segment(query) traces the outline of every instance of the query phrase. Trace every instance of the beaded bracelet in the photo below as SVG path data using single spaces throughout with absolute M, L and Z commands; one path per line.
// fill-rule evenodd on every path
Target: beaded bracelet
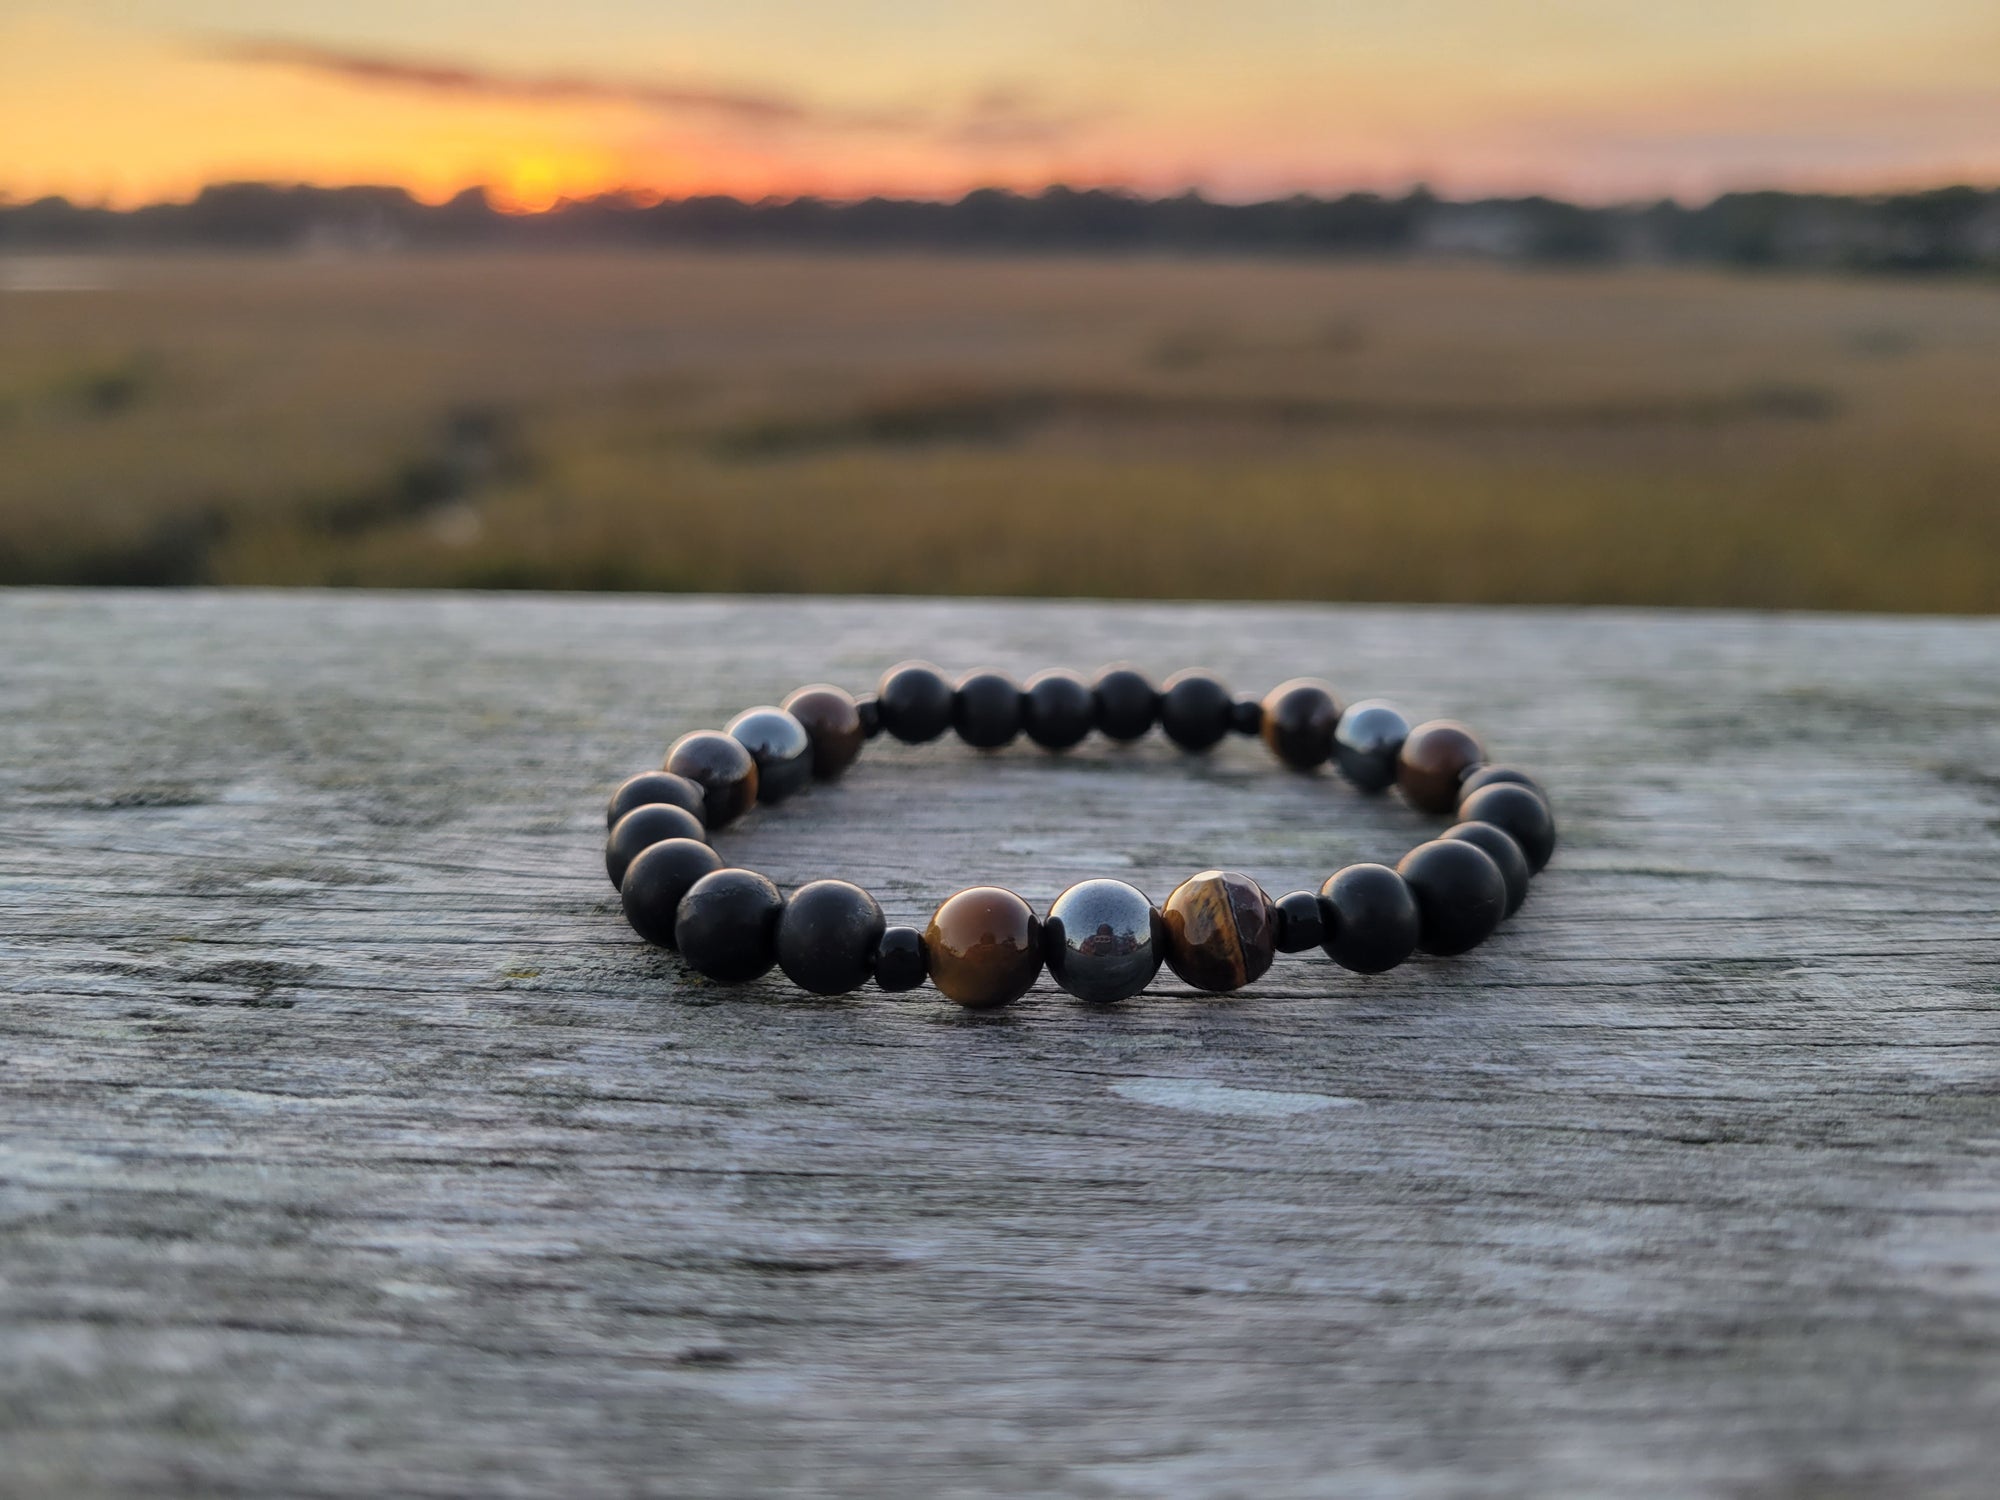
M 1187 670 L 1156 688 L 1137 670 L 1115 665 L 1088 682 L 1070 671 L 1044 671 L 1020 687 L 1000 672 L 977 671 L 952 684 L 933 666 L 915 661 L 891 668 L 871 697 L 820 684 L 797 689 L 778 707 L 749 708 L 721 731 L 694 731 L 673 742 L 661 769 L 623 782 L 607 805 L 606 866 L 632 928 L 714 981 L 746 982 L 777 966 L 799 987 L 822 996 L 850 992 L 872 979 L 885 992 L 911 991 L 929 978 L 947 998 L 974 1010 L 1004 1006 L 1029 990 L 1045 964 L 1060 987 L 1086 1001 L 1111 1003 L 1142 992 L 1163 964 L 1199 991 L 1232 992 L 1261 978 L 1276 956 L 1321 947 L 1338 965 L 1363 974 L 1386 972 L 1417 952 L 1447 956 L 1469 951 L 1518 909 L 1555 848 L 1555 824 L 1541 787 L 1519 770 L 1486 763 L 1479 739 L 1454 720 L 1411 725 L 1395 707 L 1377 699 L 1342 706 L 1324 682 L 1293 678 L 1261 699 L 1236 699 L 1213 674 Z M 1359 863 L 1274 902 L 1246 875 L 1209 869 L 1180 884 L 1159 907 L 1124 881 L 1094 878 L 1068 887 L 1040 919 L 1022 897 L 999 886 L 977 885 L 946 898 L 923 929 L 888 925 L 874 897 L 844 880 L 815 880 L 786 896 L 763 874 L 725 866 L 708 839 L 758 803 L 776 803 L 844 771 L 880 732 L 910 744 L 933 741 L 949 727 L 973 747 L 996 750 L 1023 734 L 1053 752 L 1076 746 L 1094 729 L 1119 742 L 1140 739 L 1156 724 L 1184 751 L 1206 752 L 1230 733 L 1258 734 L 1283 764 L 1307 773 L 1331 760 L 1360 791 L 1377 795 L 1394 785 L 1414 808 L 1459 819 L 1440 837 L 1417 846 L 1395 866 Z

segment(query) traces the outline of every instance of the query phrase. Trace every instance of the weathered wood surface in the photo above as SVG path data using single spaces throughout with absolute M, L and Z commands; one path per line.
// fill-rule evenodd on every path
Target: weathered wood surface
M 854 602 L 18 593 L 0 603 L 0 1489 L 10 1494 L 769 1494 L 1989 1496 L 2000 1472 L 2000 624 L 1569 613 Z M 1211 664 L 1248 689 L 1301 670 L 1471 720 L 1556 789 L 1567 842 L 1521 916 L 1483 951 L 1368 982 L 1295 958 L 1240 1000 L 1199 999 L 1174 986 L 1112 1012 L 1086 1010 L 1045 987 L 994 1020 L 919 995 L 812 1002 L 778 983 L 714 989 L 630 937 L 599 866 L 602 794 L 679 732 L 819 677 L 863 687 L 889 659 L 920 652 L 954 665 Z M 1236 865 L 1279 891 L 1416 841 L 1414 814 L 1274 769 L 1252 743 L 1186 761 L 1159 744 L 1067 756 L 876 746 L 847 782 L 750 821 L 723 849 L 785 882 L 849 874 L 907 921 L 974 876 L 1012 884 L 1041 904 L 1073 877 L 1116 872 L 1158 893 L 1202 864 Z

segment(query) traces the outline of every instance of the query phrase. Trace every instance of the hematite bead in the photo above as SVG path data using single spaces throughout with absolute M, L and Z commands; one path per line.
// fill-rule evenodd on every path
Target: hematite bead
M 1329 686 L 1314 679 L 1297 678 L 1274 687 L 1264 700 L 1261 733 L 1266 744 L 1283 763 L 1297 770 L 1310 770 L 1326 762 L 1332 755 L 1335 731 L 1342 709 Z
M 1191 877 L 1172 892 L 1162 907 L 1167 963 L 1180 978 L 1196 988 L 1212 992 L 1231 992 L 1255 981 L 1269 969 L 1275 955 L 1276 921 L 1269 899 L 1256 882 L 1238 873 L 1208 870 Z
M 1539 873 L 1552 857 L 1556 842 L 1555 823 L 1547 804 L 1539 794 L 1527 786 L 1513 783 L 1497 783 L 1480 788 L 1459 804 L 1458 813 L 1462 821 L 1481 821 L 1494 824 L 1513 837 L 1520 846 L 1532 873 Z
M 965 743 L 979 749 L 997 749 L 1011 742 L 1018 735 L 1021 725 L 1021 692 L 1012 679 L 998 671 L 975 671 L 962 678 L 953 692 L 952 724 Z
M 1504 916 L 1507 896 L 1505 881 L 1499 866 L 1482 848 L 1466 841 L 1438 839 L 1420 845 L 1401 860 L 1397 868 L 1415 896 L 1422 926 L 1418 945 L 1424 952 L 1447 957 L 1468 951 L 1492 933 Z
M 784 699 L 782 705 L 805 729 L 812 744 L 812 773 L 822 780 L 836 777 L 857 759 L 867 737 L 855 699 L 837 686 L 814 684 L 797 689 Z
M 1398 756 L 1397 783 L 1405 798 L 1415 807 L 1433 813 L 1449 813 L 1457 806 L 1459 782 L 1464 772 L 1484 759 L 1482 744 L 1465 725 L 1452 720 L 1433 720 L 1411 729 Z
M 750 752 L 735 737 L 713 730 L 684 734 L 670 747 L 663 769 L 695 782 L 703 788 L 709 828 L 719 829 L 734 821 L 756 803 L 758 790 L 758 767 Z
M 648 846 L 630 862 L 620 886 L 622 908 L 632 928 L 646 941 L 670 949 L 674 948 L 674 926 L 679 902 L 699 879 L 724 867 L 721 857 L 708 845 L 688 838 L 674 838 Z
M 748 870 L 726 868 L 701 877 L 683 896 L 675 918 L 675 942 L 684 959 L 698 972 L 714 980 L 734 983 L 752 979 L 768 971 L 776 961 L 776 932 L 785 901 L 775 885 L 764 876 Z
M 1101 670 L 1092 684 L 1094 721 L 1099 730 L 1114 741 L 1127 742 L 1142 738 L 1154 724 L 1157 712 L 1158 694 L 1145 676 L 1130 666 L 1114 665 Z
M 1486 852 L 1500 869 L 1506 889 L 1506 905 L 1504 916 L 1511 917 L 1520 907 L 1528 896 L 1531 874 L 1526 859 L 1517 841 L 1508 833 L 1491 822 L 1459 822 L 1440 836 L 1446 839 L 1457 839 L 1474 844 Z
M 877 696 L 873 694 L 862 694 L 855 697 L 855 706 L 865 737 L 871 740 L 879 736 L 882 731 L 882 726 Z
M 646 805 L 663 804 L 681 807 L 705 823 L 705 794 L 700 786 L 687 778 L 662 771 L 652 771 L 633 776 L 620 785 L 609 800 L 606 820 L 607 830 L 635 808 Z
M 926 663 L 912 661 L 891 668 L 880 681 L 876 697 L 881 724 L 892 736 L 906 743 L 925 743 L 938 737 L 951 724 L 953 689 L 937 668 Z
M 801 887 L 787 901 L 777 927 L 776 948 L 779 965 L 791 982 L 812 993 L 832 996 L 858 989 L 871 975 L 877 946 L 886 928 L 880 904 L 865 890 L 842 880 L 820 880 Z
M 1243 696 L 1233 703 L 1231 711 L 1231 727 L 1234 732 L 1245 735 L 1261 735 L 1264 708 L 1261 699 Z
M 1541 785 L 1526 773 L 1515 768 L 1501 765 L 1480 765 L 1468 769 L 1461 779 L 1457 795 L 1460 803 L 1475 792 L 1488 785 L 1499 784 L 1517 784 L 1526 786 L 1548 801 L 1548 795 Z
M 750 752 L 758 767 L 758 801 L 777 804 L 810 784 L 814 770 L 811 739 L 804 725 L 787 711 L 771 706 L 759 706 L 743 711 L 730 721 L 725 730 Z
M 899 993 L 916 989 L 924 983 L 927 976 L 927 963 L 922 933 L 911 926 L 887 927 L 878 942 L 873 962 L 874 976 L 879 987 L 886 992 Z
M 1278 899 L 1274 904 L 1276 919 L 1276 946 L 1278 951 L 1286 953 L 1302 952 L 1320 945 L 1324 934 L 1324 921 L 1316 894 L 1310 891 L 1294 891 Z
M 1334 736 L 1334 755 L 1341 773 L 1358 788 L 1369 793 L 1380 793 L 1396 782 L 1399 753 L 1411 728 L 1405 716 L 1392 705 L 1380 700 L 1366 700 L 1349 705 L 1341 715 Z
M 970 1009 L 998 1008 L 1016 999 L 1031 988 L 1043 962 L 1039 921 L 1024 899 L 1003 888 L 982 885 L 957 892 L 938 907 L 923 934 L 928 970 L 934 985 L 951 1000 Z
M 1025 685 L 1022 701 L 1023 728 L 1034 743 L 1048 750 L 1070 749 L 1087 737 L 1094 723 L 1094 705 L 1090 686 L 1077 674 L 1060 668 L 1034 674 Z
M 1184 670 L 1169 677 L 1162 686 L 1158 711 L 1159 721 L 1166 736 L 1182 749 L 1195 752 L 1205 751 L 1221 741 L 1232 727 L 1233 700 L 1229 690 L 1216 676 L 1199 670 Z
M 620 886 L 632 860 L 649 845 L 672 839 L 688 839 L 705 843 L 707 835 L 699 820 L 683 808 L 668 804 L 648 804 L 636 808 L 620 819 L 607 836 L 605 847 L 606 871 L 614 886 Z
M 1160 915 L 1143 892 L 1126 883 L 1111 879 L 1092 879 L 1070 886 L 1055 899 L 1043 927 L 1045 955 L 1050 974 L 1065 991 L 1088 1002 L 1112 1003 L 1137 994 L 1150 983 L 1161 965 L 1164 949 Z
M 1323 882 L 1319 896 L 1324 926 L 1321 948 L 1337 963 L 1351 971 L 1366 974 L 1384 973 L 1408 959 L 1416 950 L 1421 932 L 1419 911 L 1414 893 L 1396 870 L 1373 862 L 1346 866 Z

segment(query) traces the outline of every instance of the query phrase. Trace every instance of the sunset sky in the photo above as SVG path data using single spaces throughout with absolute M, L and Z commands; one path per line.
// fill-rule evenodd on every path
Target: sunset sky
M 1118 184 L 1156 192 L 1195 186 L 1224 197 L 1425 183 L 1451 194 L 1539 190 L 1596 200 L 1668 193 L 1691 198 L 1742 185 L 1860 188 L 2000 181 L 2000 7 L 1991 0 L 1037 0 L 730 0 L 573 0 L 561 6 L 475 5 L 444 0 L 70 0 L 58 5 L 16 0 L 0 9 L 0 193 L 19 200 L 50 193 L 123 204 L 185 195 L 218 180 L 400 183 L 431 199 L 483 183 L 520 208 L 617 187 L 657 193 L 954 194 L 974 185 Z

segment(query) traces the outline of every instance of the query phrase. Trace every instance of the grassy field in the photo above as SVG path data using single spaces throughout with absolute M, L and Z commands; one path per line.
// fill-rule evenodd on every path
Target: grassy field
M 297 583 L 1661 603 L 1943 611 L 2000 610 L 2000 286 L 1983 283 L 1251 262 L 572 255 L 545 257 L 0 261 L 0 581 Z

